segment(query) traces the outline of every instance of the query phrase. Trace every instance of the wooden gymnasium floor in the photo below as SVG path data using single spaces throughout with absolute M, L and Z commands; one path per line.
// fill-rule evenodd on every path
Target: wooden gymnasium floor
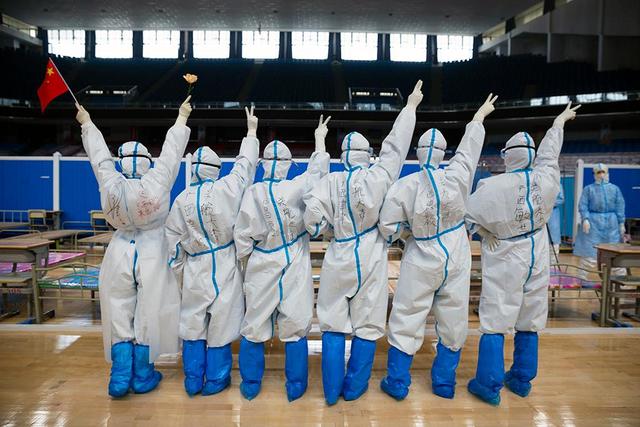
M 326 407 L 322 394 L 320 359 L 321 341 L 316 326 L 310 335 L 309 389 L 302 399 L 289 404 L 284 391 L 284 347 L 276 340 L 267 343 L 267 366 L 261 394 L 253 401 L 246 401 L 240 396 L 237 363 L 238 345 L 233 344 L 234 364 L 231 388 L 215 396 L 190 398 L 184 393 L 182 367 L 178 357 L 167 357 L 157 365 L 165 377 L 158 389 L 146 395 L 132 395 L 120 400 L 111 399 L 107 394 L 109 367 L 103 358 L 98 305 L 83 301 L 63 302 L 46 301 L 46 308 L 56 308 L 56 317 L 41 325 L 18 325 L 24 315 L 0 321 L 0 425 L 76 425 L 80 426 L 107 425 L 179 426 L 184 425 L 270 425 L 303 426 L 307 425 L 450 426 L 640 426 L 640 324 L 632 322 L 635 328 L 598 328 L 589 315 L 597 309 L 598 301 L 563 301 L 550 308 L 549 328 L 540 336 L 540 368 L 531 395 L 525 400 L 503 389 L 501 406 L 495 409 L 467 393 L 466 384 L 474 374 L 477 361 L 478 316 L 470 313 L 469 334 L 458 371 L 458 382 L 455 400 L 440 399 L 431 393 L 429 371 L 434 355 L 435 336 L 433 328 L 433 319 L 429 319 L 425 344 L 414 360 L 412 371 L 413 381 L 409 398 L 398 403 L 380 391 L 379 382 L 385 373 L 387 344 L 384 338 L 379 341 L 369 392 L 356 402 L 341 401 L 333 407 Z M 514 340 L 510 337 L 506 339 L 505 366 L 510 366 Z

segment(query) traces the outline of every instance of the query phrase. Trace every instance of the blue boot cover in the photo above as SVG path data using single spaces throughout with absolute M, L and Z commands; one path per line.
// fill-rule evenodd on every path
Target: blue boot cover
M 522 397 L 526 397 L 529 393 L 531 389 L 531 381 L 537 376 L 538 354 L 538 336 L 536 332 L 528 332 L 518 331 L 515 336 L 515 347 L 513 357 L 514 360 L 511 369 L 505 374 L 505 384 L 509 390 Z
M 206 372 L 206 382 L 202 391 L 202 395 L 210 395 L 218 393 L 225 389 L 230 385 L 231 381 L 232 357 L 231 344 L 219 347 L 208 347 L 207 351 Z
M 367 340 L 357 337 L 352 338 L 351 349 L 351 355 L 347 367 L 347 373 L 344 380 L 343 393 L 343 398 L 348 401 L 355 400 L 367 391 L 375 354 L 376 345 L 376 341 Z
M 184 340 L 182 356 L 183 360 L 183 368 L 185 376 L 184 385 L 186 391 L 188 395 L 192 396 L 198 393 L 202 390 L 204 382 L 205 366 L 205 356 L 206 344 L 205 340 Z
M 325 399 L 328 405 L 332 405 L 336 403 L 342 393 L 345 370 L 344 360 L 345 356 L 345 336 L 343 333 L 329 332 L 322 333 L 322 369 L 323 387 Z
M 438 342 L 437 347 L 437 354 L 434 360 L 431 371 L 432 389 L 435 394 L 441 397 L 451 399 L 454 397 L 456 381 L 456 370 L 458 366 L 460 358 L 460 350 L 453 351 Z
M 480 340 L 477 371 L 476 372 L 476 377 L 469 382 L 468 387 L 469 392 L 475 395 L 484 401 L 495 406 L 499 405 L 500 401 L 500 392 L 504 378 L 504 336 L 501 334 L 483 334 Z
M 124 396 L 128 393 L 130 386 L 133 373 L 133 343 L 129 341 L 113 344 L 111 348 L 111 355 L 112 363 L 110 379 L 108 390 L 109 394 L 113 397 L 120 397 Z
M 259 394 L 265 366 L 264 349 L 264 343 L 255 343 L 250 341 L 243 337 L 240 344 L 239 363 L 240 371 L 242 382 L 240 386 L 240 390 L 243 396 L 248 400 L 252 400 Z
M 308 383 L 308 347 L 307 338 L 303 337 L 296 342 L 285 342 L 285 368 L 286 384 L 285 384 L 288 400 L 291 402 L 301 397 L 306 391 Z
M 400 401 L 404 399 L 408 394 L 411 381 L 410 368 L 413 360 L 413 356 L 405 353 L 391 345 L 388 352 L 387 377 L 383 378 L 380 385 L 382 390 L 390 396 Z
M 162 378 L 162 374 L 154 369 L 154 364 L 149 362 L 149 346 L 139 344 L 135 344 L 134 349 L 134 374 L 132 383 L 132 387 L 135 393 L 146 393 L 155 389 Z

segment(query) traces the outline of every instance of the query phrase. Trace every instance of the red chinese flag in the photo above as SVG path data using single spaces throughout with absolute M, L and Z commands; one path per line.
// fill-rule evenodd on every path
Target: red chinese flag
M 41 85 L 37 91 L 41 106 L 41 111 L 43 112 L 52 100 L 68 91 L 68 87 L 55 66 L 51 59 L 49 59 L 47 66 L 43 83 Z

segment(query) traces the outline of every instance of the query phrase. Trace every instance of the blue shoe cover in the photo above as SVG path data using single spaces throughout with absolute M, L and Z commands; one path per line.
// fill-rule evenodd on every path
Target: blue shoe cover
M 265 366 L 264 349 L 264 343 L 255 343 L 250 341 L 243 337 L 240 344 L 239 364 L 242 381 L 240 385 L 240 390 L 243 396 L 248 400 L 252 400 L 259 394 Z
M 526 397 L 530 392 L 532 387 L 530 382 L 537 376 L 538 356 L 538 336 L 536 332 L 532 332 L 518 331 L 515 336 L 515 345 L 513 357 L 513 364 L 510 370 L 505 375 L 505 384 L 509 390 L 522 397 Z
M 344 380 L 343 393 L 343 398 L 348 401 L 357 399 L 367 391 L 375 354 L 376 345 L 376 341 L 367 340 L 357 337 L 352 338 L 351 351 L 351 355 L 347 367 L 347 373 Z
M 306 391 L 308 383 L 308 347 L 307 338 L 303 337 L 296 342 L 285 342 L 285 370 L 286 382 L 285 386 L 288 399 L 291 402 L 301 397 Z
M 207 351 L 206 374 L 206 382 L 202 391 L 203 396 L 215 394 L 220 392 L 227 388 L 231 382 L 232 359 L 231 344 L 219 347 L 208 347 Z
M 345 367 L 344 363 L 345 353 L 345 336 L 343 333 L 331 332 L 324 332 L 322 335 L 322 369 L 323 387 L 325 399 L 328 405 L 334 405 L 338 400 L 342 392 L 345 373 Z
M 120 342 L 112 345 L 111 350 L 111 355 L 112 363 L 110 379 L 108 389 L 109 394 L 113 397 L 123 397 L 128 393 L 130 386 L 133 373 L 133 343 L 129 341 L 125 342 Z
M 483 334 L 480 340 L 476 377 L 469 382 L 468 386 L 468 390 L 482 400 L 496 406 L 500 403 L 500 391 L 503 385 L 504 377 L 504 336 L 501 334 Z
M 456 377 L 456 372 L 460 358 L 460 350 L 453 351 L 438 342 L 437 347 L 437 354 L 434 360 L 431 371 L 432 387 L 434 394 L 444 398 L 452 399 L 455 393 Z
M 146 393 L 156 388 L 162 378 L 162 374 L 154 369 L 154 364 L 149 362 L 149 346 L 139 344 L 135 344 L 134 349 L 134 373 L 132 383 L 132 388 L 136 394 Z
M 185 375 L 184 384 L 185 389 L 188 395 L 192 396 L 198 393 L 202 390 L 204 382 L 205 366 L 205 354 L 206 344 L 205 340 L 184 340 L 182 356 L 183 360 L 183 370 Z
M 408 395 L 411 382 L 410 368 L 413 360 L 413 356 L 405 353 L 391 345 L 388 352 L 387 372 L 387 376 L 383 378 L 380 384 L 382 390 L 390 396 L 400 401 L 404 399 Z

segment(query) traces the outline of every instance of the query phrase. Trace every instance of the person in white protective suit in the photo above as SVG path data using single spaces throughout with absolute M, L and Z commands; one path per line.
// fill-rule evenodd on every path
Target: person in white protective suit
M 536 154 L 534 143 L 527 133 L 521 131 L 508 140 L 502 152 L 507 172 L 479 181 L 477 190 L 468 199 L 466 219 L 472 232 L 478 232 L 482 238 L 482 287 L 479 310 L 481 336 L 476 376 L 468 384 L 468 391 L 490 404 L 498 405 L 503 382 L 513 392 L 525 398 L 531 390 L 531 382 L 537 374 L 538 332 L 545 327 L 548 309 L 547 289 L 549 284 L 548 235 L 545 226 L 551 215 L 560 186 L 560 174 L 558 159 L 562 147 L 564 122 L 574 119 L 579 105 L 572 109 L 570 102 L 565 110 L 556 118 L 540 144 Z M 504 335 L 516 330 L 513 366 L 505 375 L 504 369 Z
M 279 339 L 285 343 L 285 362 L 286 390 L 289 401 L 300 398 L 306 390 L 308 382 L 308 354 L 307 335 L 311 326 L 313 310 L 313 287 L 308 234 L 303 223 L 303 195 L 322 177 L 328 173 L 330 159 L 325 147 L 328 118 L 325 122 L 321 115 L 318 127 L 315 131 L 315 152 L 311 155 L 306 172 L 290 180 L 286 179 L 292 160 L 291 153 L 283 142 L 274 140 L 265 147 L 263 160 L 264 180 L 249 187 L 243 198 L 234 232 L 234 237 L 238 259 L 246 264 L 244 287 L 246 302 L 246 311 L 241 330 L 239 365 L 242 381 L 240 389 L 244 397 L 251 401 L 259 393 L 264 372 L 264 342 L 273 337 L 277 322 Z
M 104 256 L 99 275 L 101 310 L 105 356 L 112 364 L 108 393 L 116 398 L 126 395 L 131 387 L 135 393 L 144 393 L 153 390 L 162 378 L 152 362 L 162 353 L 177 353 L 178 347 L 179 291 L 175 278 L 166 262 L 168 258 L 164 230 L 164 223 L 169 212 L 170 196 L 190 134 L 186 122 L 191 112 L 189 96 L 180 107 L 177 120 L 168 132 L 159 157 L 152 168 L 152 159 L 146 147 L 138 142 L 130 141 L 119 147 L 118 155 L 122 173 L 116 170 L 115 163 L 101 133 L 92 121 L 87 111 L 79 104 L 76 118 L 82 126 L 82 141 L 99 185 L 101 204 L 107 220 L 116 230 Z
M 375 352 L 376 340 L 384 335 L 388 300 L 387 245 L 378 231 L 379 213 L 387 190 L 398 177 L 410 146 L 416 119 L 416 109 L 423 97 L 421 90 L 422 82 L 418 81 L 406 105 L 397 117 L 390 133 L 383 141 L 378 163 L 370 167 L 370 144 L 360 133 L 352 132 L 346 135 L 343 141 L 341 158 L 346 170 L 328 174 L 305 197 L 306 210 L 304 216 L 306 228 L 313 236 L 322 234 L 333 235 L 323 261 L 317 305 L 317 310 L 322 336 L 322 371 L 325 400 L 330 405 L 335 404 L 341 395 L 347 400 L 355 400 L 367 390 Z M 354 334 L 346 376 L 344 363 L 345 349 L 345 334 Z
M 240 271 L 233 242 L 233 229 L 244 192 L 252 184 L 259 153 L 259 144 L 256 134 L 258 119 L 254 116 L 252 107 L 250 112 L 245 107 L 248 131 L 231 172 L 226 176 L 218 178 L 222 162 L 215 152 L 206 146 L 198 148 L 192 156 L 190 186 L 179 195 L 174 203 L 166 223 L 166 233 L 169 252 L 169 262 L 182 286 L 182 294 L 179 335 L 183 340 L 183 365 L 185 377 L 184 384 L 186 392 L 191 396 L 201 392 L 204 396 L 218 393 L 230 385 L 232 362 L 231 343 L 240 336 L 240 328 L 244 313 L 244 298 L 242 290 L 242 275 Z
M 494 110 L 496 98 L 491 93 L 469 124 L 453 158 L 445 169 L 438 169 L 448 145 L 442 134 L 435 128 L 427 130 L 419 139 L 417 153 L 421 170 L 398 180 L 388 191 L 380 215 L 379 229 L 382 236 L 390 244 L 404 232 L 411 233 L 406 242 L 389 322 L 387 376 L 381 381 L 381 389 L 399 401 L 407 396 L 411 382 L 410 369 L 413 357 L 423 344 L 427 316 L 432 307 L 436 318 L 436 331 L 438 336 L 437 353 L 431 372 L 433 392 L 440 397 L 453 398 L 455 389 L 455 377 L 461 350 L 467 336 L 471 257 L 470 245 L 464 225 L 465 206 L 485 139 L 484 118 Z
M 599 162 L 593 169 L 594 177 L 594 182 L 583 189 L 578 206 L 581 221 L 579 225 L 573 253 L 580 258 L 580 266 L 587 270 L 598 270 L 596 259 L 597 253 L 595 245 L 605 243 L 618 243 L 624 240 L 625 228 L 625 201 L 619 186 L 609 182 L 608 166 Z M 611 273 L 615 275 L 625 275 L 625 268 L 614 268 Z M 580 274 L 585 280 L 588 276 L 585 271 L 581 269 Z

